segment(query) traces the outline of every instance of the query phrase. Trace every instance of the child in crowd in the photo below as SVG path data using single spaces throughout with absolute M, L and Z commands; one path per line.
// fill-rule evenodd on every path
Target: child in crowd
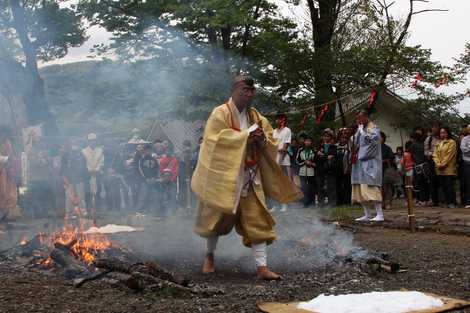
M 315 152 L 312 146 L 312 138 L 307 136 L 306 136 L 303 147 L 298 151 L 296 162 L 299 168 L 299 173 L 302 190 L 304 194 L 303 202 L 305 208 L 312 204 L 315 204 L 315 191 L 316 187 L 315 174 Z
M 397 175 L 395 184 L 396 198 L 401 198 L 405 196 L 403 185 L 404 187 L 404 182 L 403 173 L 401 170 L 401 162 L 403 158 L 404 151 L 402 146 L 400 146 L 396 148 L 395 157 L 395 167 L 400 170 L 396 171 Z
M 413 171 L 414 163 L 410 149 L 412 142 L 408 141 L 405 145 L 405 152 L 404 152 L 402 160 L 400 162 L 401 167 L 406 177 L 413 177 Z
M 413 142 L 409 141 L 405 144 L 405 150 L 400 165 L 401 170 L 404 174 L 405 178 L 405 184 L 409 184 L 412 185 L 414 166 L 414 161 L 410 150 L 412 143 Z M 408 183 L 406 180 L 407 176 L 410 181 Z

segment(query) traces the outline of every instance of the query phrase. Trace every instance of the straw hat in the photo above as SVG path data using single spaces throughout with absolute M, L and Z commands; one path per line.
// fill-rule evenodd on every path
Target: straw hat
M 90 133 L 89 135 L 88 133 L 87 139 L 91 141 L 92 140 L 97 140 L 97 135 L 94 133 Z

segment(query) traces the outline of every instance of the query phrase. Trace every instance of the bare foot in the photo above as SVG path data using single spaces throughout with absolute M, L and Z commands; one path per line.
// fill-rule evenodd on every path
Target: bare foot
M 280 280 L 281 278 L 281 276 L 269 270 L 267 266 L 261 266 L 257 268 L 257 277 L 261 279 L 270 281 L 271 280 Z
M 214 258 L 214 254 L 207 254 L 203 264 L 203 266 L 202 270 L 203 274 L 210 274 L 215 272 Z

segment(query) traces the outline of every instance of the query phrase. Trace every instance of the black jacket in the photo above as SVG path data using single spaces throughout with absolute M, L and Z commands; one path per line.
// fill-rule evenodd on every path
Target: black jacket
M 324 145 L 321 145 L 319 151 L 316 155 L 315 162 L 317 165 L 317 171 L 318 175 L 337 174 L 337 168 L 338 164 L 337 155 L 337 146 L 334 144 L 330 144 L 326 152 Z M 333 156 L 333 159 L 329 160 L 327 156 Z M 320 152 L 324 155 L 320 155 L 319 153 Z

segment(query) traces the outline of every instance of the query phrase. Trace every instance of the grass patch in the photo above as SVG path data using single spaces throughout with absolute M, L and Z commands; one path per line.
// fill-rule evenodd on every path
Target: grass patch
M 362 209 L 360 206 L 346 205 L 345 206 L 341 206 L 332 208 L 325 208 L 321 209 L 321 214 L 327 218 L 329 219 L 340 220 L 349 220 L 356 216 L 361 214 L 362 213 Z

